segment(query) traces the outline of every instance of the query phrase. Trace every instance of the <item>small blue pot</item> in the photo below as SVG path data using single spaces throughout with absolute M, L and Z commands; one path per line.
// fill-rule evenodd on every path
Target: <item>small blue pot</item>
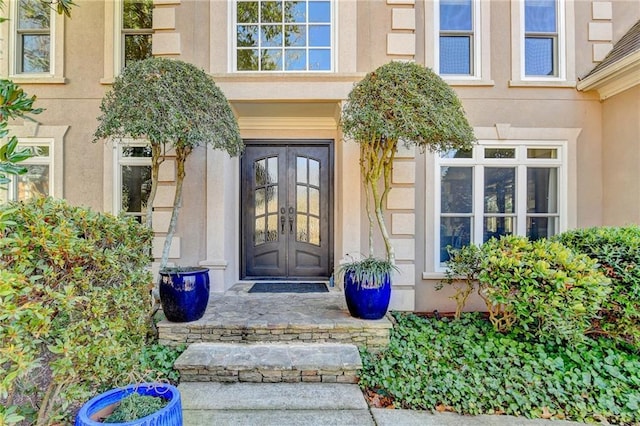
M 96 396 L 83 405 L 76 417 L 75 426 L 102 426 L 111 424 L 116 425 L 139 426 L 181 426 L 183 422 L 182 417 L 182 409 L 180 393 L 177 388 L 169 384 L 159 383 L 143 383 L 139 384 L 133 384 L 122 388 L 114 389 Z M 105 411 L 113 411 L 109 408 L 134 392 L 139 394 L 164 398 L 169 400 L 169 404 L 153 414 L 137 420 L 121 423 L 103 423 L 97 420 L 103 416 Z
M 186 322 L 195 321 L 201 318 L 204 314 L 208 303 L 210 284 L 208 272 L 208 268 L 190 268 L 186 270 L 173 271 L 169 269 L 160 271 L 160 281 L 159 285 L 161 304 L 167 320 L 174 322 Z
M 389 274 L 385 274 L 382 285 L 378 287 L 373 286 L 366 282 L 360 282 L 356 279 L 355 274 L 351 272 L 346 272 L 344 278 L 344 290 L 347 306 L 350 313 L 353 317 L 364 319 L 373 320 L 380 319 L 385 316 L 389 306 L 391 291 L 391 279 Z

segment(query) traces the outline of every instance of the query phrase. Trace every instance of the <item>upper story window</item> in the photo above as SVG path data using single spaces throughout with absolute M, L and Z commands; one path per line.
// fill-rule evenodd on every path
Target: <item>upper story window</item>
M 51 26 L 53 21 L 52 16 L 55 12 L 47 3 L 40 0 L 18 0 L 17 5 L 17 19 L 15 24 L 16 38 L 16 60 L 15 69 L 16 73 L 49 73 L 51 70 L 51 52 L 52 48 L 51 41 Z
M 152 56 L 152 36 L 153 32 L 152 25 L 153 0 L 123 0 L 122 5 L 121 31 L 120 52 L 120 62 L 122 69 L 130 61 L 145 59 Z
M 9 200 L 16 200 L 23 201 L 38 196 L 51 196 L 55 195 L 52 191 L 54 178 L 53 151 L 53 140 L 49 139 L 21 139 L 19 143 L 19 149 L 27 149 L 31 152 L 32 157 L 20 163 L 19 165 L 26 168 L 27 172 L 21 175 L 11 177 L 11 181 L 6 189 L 0 187 L 0 204 Z
M 491 238 L 506 235 L 522 235 L 534 239 L 549 237 L 561 231 L 567 211 L 566 200 L 567 183 L 565 178 L 566 160 L 565 143 L 551 142 L 501 143 L 481 142 L 470 151 L 454 151 L 443 154 L 438 158 L 437 176 L 439 200 L 437 204 L 437 222 L 439 226 L 436 247 L 438 247 L 436 265 L 442 265 L 449 259 L 447 247 L 459 248 L 471 244 L 482 244 Z
M 558 5 L 556 0 L 525 0 L 524 7 L 525 35 L 524 33 L 524 76 L 558 76 L 558 40 L 559 36 L 558 25 Z
M 439 39 L 439 67 L 440 75 L 475 75 L 474 49 L 474 36 L 475 32 L 474 15 L 472 0 L 440 0 L 439 11 L 440 34 Z
M 234 27 L 235 71 L 333 71 L 333 0 L 236 0 L 235 23 Z

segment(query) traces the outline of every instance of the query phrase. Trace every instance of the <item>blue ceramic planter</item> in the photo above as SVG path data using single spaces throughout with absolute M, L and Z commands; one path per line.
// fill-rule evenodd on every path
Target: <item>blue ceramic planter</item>
M 373 286 L 366 282 L 361 283 L 355 279 L 355 275 L 351 272 L 346 272 L 344 279 L 344 290 L 347 306 L 350 313 L 353 317 L 364 319 L 373 320 L 381 319 L 387 312 L 390 300 L 391 290 L 391 279 L 389 274 L 385 274 L 382 285 L 378 287 Z
M 75 426 L 96 426 L 105 425 L 105 423 L 99 422 L 100 418 L 106 417 L 106 412 L 110 413 L 114 405 L 130 394 L 136 392 L 141 395 L 145 395 L 165 398 L 169 401 L 168 405 L 164 407 L 155 413 L 140 419 L 128 422 L 111 424 L 134 426 L 181 426 L 183 422 L 182 419 L 182 409 L 180 393 L 177 388 L 171 385 L 162 383 L 143 383 L 129 385 L 123 388 L 114 389 L 99 395 L 93 398 L 83 405 L 78 414 L 75 421 Z
M 160 272 L 160 279 L 159 288 L 162 307 L 167 320 L 174 322 L 184 322 L 195 321 L 199 319 L 203 316 L 206 309 L 209 298 L 210 281 L 207 268 L 190 268 L 173 271 L 169 269 Z

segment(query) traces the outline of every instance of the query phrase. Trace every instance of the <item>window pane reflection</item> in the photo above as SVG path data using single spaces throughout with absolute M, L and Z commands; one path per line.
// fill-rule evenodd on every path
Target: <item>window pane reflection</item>
M 527 213 L 556 213 L 558 208 L 558 197 L 557 168 L 527 168 Z
M 483 242 L 485 242 L 492 238 L 496 238 L 498 239 L 502 236 L 507 235 L 511 235 L 514 233 L 515 223 L 515 217 L 484 217 L 484 223 Z
M 501 168 L 485 167 L 484 172 L 484 213 L 515 213 L 515 193 L 516 189 L 515 180 L 515 168 Z
M 26 165 L 27 173 L 21 175 L 15 176 L 17 184 L 17 200 L 26 200 L 35 197 L 49 195 L 49 165 Z
M 151 186 L 151 166 L 122 166 L 121 208 L 123 212 L 130 213 L 137 213 L 141 214 L 146 212 L 148 199 Z
M 440 261 L 445 262 L 449 260 L 449 254 L 447 248 L 449 246 L 454 249 L 458 249 L 470 244 L 471 240 L 471 217 L 442 217 L 440 225 Z
M 441 167 L 441 213 L 472 213 L 472 189 L 473 181 L 472 177 L 473 167 Z

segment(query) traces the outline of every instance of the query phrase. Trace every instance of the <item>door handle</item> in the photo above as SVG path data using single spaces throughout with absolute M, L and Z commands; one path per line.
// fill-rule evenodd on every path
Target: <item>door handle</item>
M 293 226 L 295 209 L 293 207 L 289 207 L 289 230 L 290 234 L 293 234 Z
M 281 215 L 280 218 L 281 230 L 281 234 L 284 234 L 285 232 L 285 224 L 286 220 L 285 216 L 286 210 L 283 206 L 280 210 Z

